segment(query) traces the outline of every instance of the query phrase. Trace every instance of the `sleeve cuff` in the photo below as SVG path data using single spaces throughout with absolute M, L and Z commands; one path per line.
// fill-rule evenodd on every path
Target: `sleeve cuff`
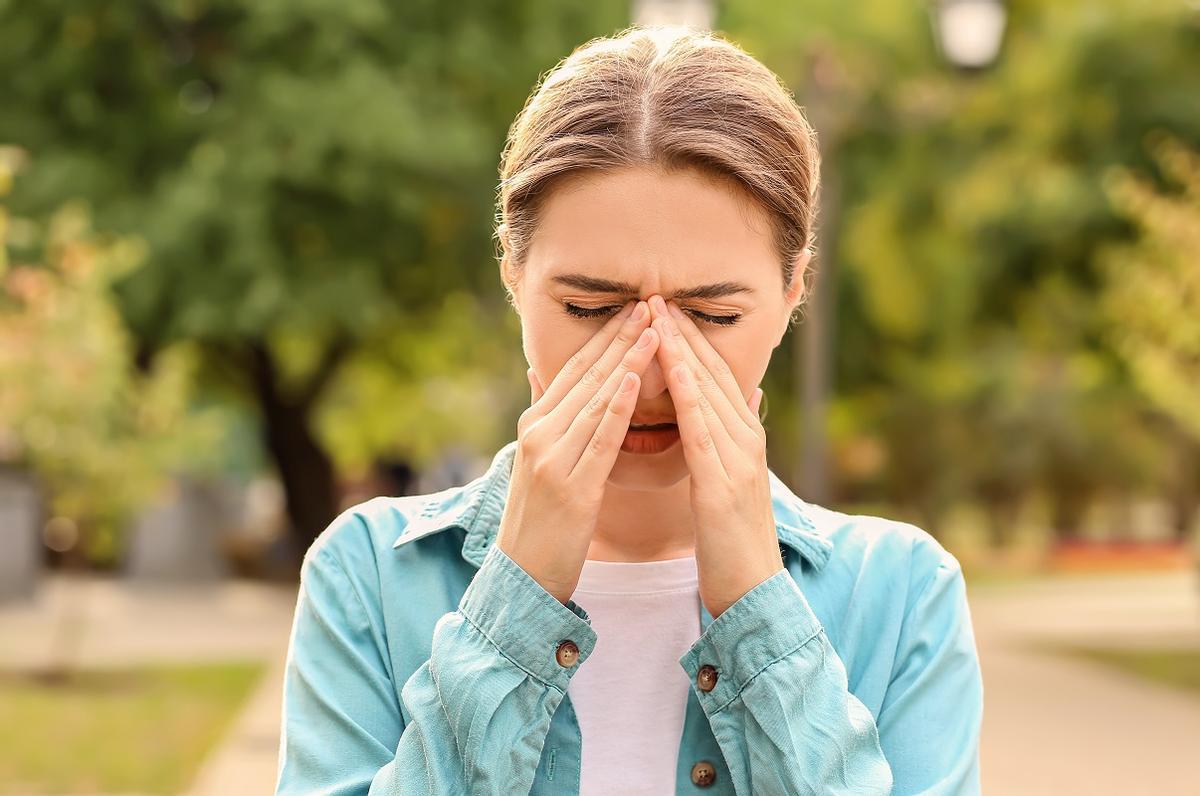
M 719 711 L 739 696 L 750 681 L 773 663 L 803 649 L 824 630 L 790 572 L 782 569 L 746 593 L 711 622 L 702 635 L 679 660 L 707 714 Z M 697 684 L 698 670 L 707 664 L 717 669 L 717 682 L 709 692 L 702 691 Z M 820 658 L 820 648 L 814 645 L 812 654 Z
M 459 609 L 469 621 L 507 657 L 530 674 L 565 692 L 570 678 L 593 650 L 598 637 L 585 610 L 571 599 L 565 605 L 547 591 L 497 545 L 493 543 L 460 601 Z M 559 642 L 572 640 L 579 649 L 579 657 L 571 667 L 563 667 L 558 663 L 556 655 Z

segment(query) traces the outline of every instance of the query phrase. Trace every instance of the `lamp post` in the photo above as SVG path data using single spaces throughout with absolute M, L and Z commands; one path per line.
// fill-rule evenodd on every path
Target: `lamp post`
M 943 56 L 948 62 L 961 69 L 969 71 L 984 69 L 992 64 L 999 55 L 1007 21 L 1007 9 L 1004 0 L 934 0 L 931 7 L 931 20 L 934 30 L 934 37 Z
M 681 25 L 710 31 L 715 20 L 715 0 L 632 0 L 631 15 L 635 24 L 646 26 L 657 25 Z
M 834 46 L 816 47 L 810 54 L 810 82 L 805 95 L 807 116 L 819 135 L 822 166 L 821 189 L 822 247 L 801 333 L 801 345 L 796 346 L 794 366 L 800 401 L 800 440 L 796 475 L 804 499 L 819 503 L 831 498 L 830 453 L 826 431 L 829 401 L 833 393 L 833 338 L 835 326 L 837 245 L 841 204 L 841 181 L 837 159 L 844 133 L 856 110 L 852 82 L 840 79 Z M 938 48 L 948 63 L 964 71 L 980 71 L 992 65 L 999 55 L 1007 22 L 1007 7 L 1004 0 L 931 0 L 930 15 Z

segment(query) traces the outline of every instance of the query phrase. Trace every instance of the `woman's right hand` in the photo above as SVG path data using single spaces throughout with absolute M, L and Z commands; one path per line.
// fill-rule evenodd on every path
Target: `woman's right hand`
M 530 368 L 531 405 L 518 420 L 518 440 L 507 499 L 495 544 L 564 605 L 575 591 L 593 535 L 607 480 L 619 452 L 637 402 L 641 375 L 657 351 L 658 333 L 649 325 L 650 313 L 645 301 L 626 306 L 605 324 L 561 369 L 544 393 Z

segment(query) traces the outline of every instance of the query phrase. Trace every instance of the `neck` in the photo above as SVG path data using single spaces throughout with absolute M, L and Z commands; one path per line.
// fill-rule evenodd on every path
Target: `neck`
M 602 502 L 596 529 L 586 557 L 592 560 L 633 562 L 662 560 L 692 556 L 695 550 L 694 527 L 690 498 L 690 477 L 685 477 L 668 489 L 652 491 L 625 489 L 608 484 Z

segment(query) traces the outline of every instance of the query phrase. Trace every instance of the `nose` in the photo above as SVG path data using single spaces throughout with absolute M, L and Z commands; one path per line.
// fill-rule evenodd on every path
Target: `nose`
M 641 383 L 639 395 L 639 399 L 652 399 L 657 397 L 667 390 L 667 385 L 665 375 L 656 356 L 652 359 L 641 375 Z

